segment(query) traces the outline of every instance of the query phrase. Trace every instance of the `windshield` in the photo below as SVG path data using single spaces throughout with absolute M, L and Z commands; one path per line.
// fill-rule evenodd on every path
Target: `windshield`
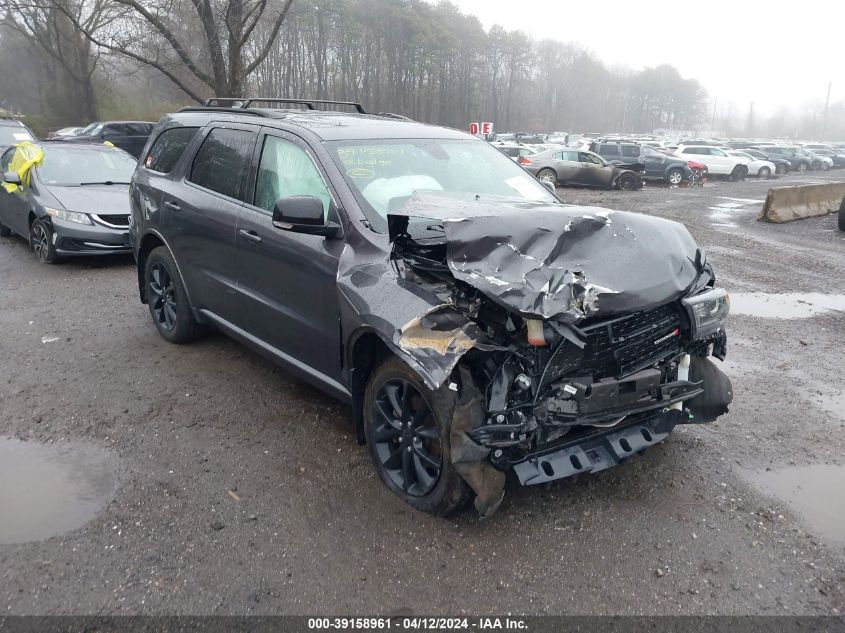
M 335 163 L 344 175 L 358 201 L 376 231 L 384 232 L 387 228 L 386 217 L 389 210 L 397 209 L 416 191 L 438 192 L 458 197 L 477 196 L 495 196 L 553 203 L 558 202 L 548 189 L 497 149 L 485 142 L 469 140 L 417 139 L 394 139 L 390 140 L 334 141 L 325 143 Z
M 136 160 L 124 152 L 101 148 L 92 149 L 74 148 L 44 147 L 44 158 L 42 164 L 38 166 L 38 173 L 41 181 L 46 185 L 63 186 L 76 186 L 86 183 L 104 183 L 108 182 L 128 184 L 136 166 Z
M 11 146 L 23 141 L 33 141 L 34 139 L 27 129 L 21 126 L 0 126 L 0 146 Z
M 93 136 L 99 133 L 103 126 L 103 123 L 98 122 L 94 122 L 82 129 L 79 133 L 81 135 Z

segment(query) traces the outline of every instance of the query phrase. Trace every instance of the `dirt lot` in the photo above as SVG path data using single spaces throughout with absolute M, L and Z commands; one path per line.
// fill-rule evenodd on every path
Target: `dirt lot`
M 158 336 L 137 296 L 132 260 L 74 261 L 57 266 L 40 265 L 21 239 L 0 239 L 0 369 L 0 436 L 88 451 L 76 471 L 99 468 L 99 486 L 80 486 L 79 496 L 57 495 L 64 504 L 95 507 L 70 530 L 40 541 L 0 544 L 0 613 L 365 613 L 513 613 L 652 614 L 698 613 L 829 614 L 845 611 L 845 522 L 802 508 L 801 501 L 820 494 L 832 507 L 841 502 L 845 467 L 845 399 L 842 388 L 845 316 L 835 309 L 804 318 L 766 318 L 736 313 L 730 318 L 728 370 L 737 392 L 731 413 L 708 427 L 679 427 L 667 442 L 618 468 L 543 488 L 521 488 L 512 480 L 498 515 L 482 523 L 471 511 L 449 521 L 418 514 L 399 501 L 379 482 L 365 449 L 356 445 L 350 415 L 344 408 L 220 334 L 183 348 L 169 345 Z M 750 181 L 676 190 L 654 187 L 636 193 L 560 190 L 567 201 L 643 212 L 683 221 L 707 251 L 722 283 L 739 298 L 746 292 L 845 294 L 845 234 L 837 231 L 834 216 L 778 226 L 753 221 L 770 182 Z M 795 504 L 766 487 L 767 474 L 780 472 L 802 490 Z M 25 496 L 41 477 L 38 470 L 22 471 L 2 485 Z M 781 178 L 781 184 L 845 179 L 845 172 Z M 21 527 L 34 538 L 63 528 L 50 519 Z M 801 467 L 826 464 L 825 476 L 815 478 Z

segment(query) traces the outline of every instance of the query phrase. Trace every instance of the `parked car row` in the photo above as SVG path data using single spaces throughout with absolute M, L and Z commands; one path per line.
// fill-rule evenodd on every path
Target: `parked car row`
M 508 473 L 527 486 L 616 467 L 666 438 L 678 424 L 706 424 L 726 413 L 733 396 L 730 380 L 716 366 L 726 355 L 725 323 L 730 303 L 705 255 L 682 224 L 646 215 L 566 205 L 522 167 L 548 181 L 574 178 L 593 186 L 639 187 L 643 172 L 612 164 L 596 153 L 558 146 L 515 157 L 522 168 L 484 141 L 460 131 L 390 117 L 358 113 L 250 108 L 248 100 L 234 108 L 192 107 L 162 118 L 135 162 L 125 151 L 105 144 L 70 140 L 22 141 L 2 153 L 1 231 L 25 236 L 43 262 L 64 255 L 132 251 L 138 266 L 134 284 L 157 332 L 174 345 L 195 339 L 214 326 L 350 406 L 359 442 L 368 446 L 374 467 L 385 487 L 418 510 L 446 516 L 472 502 L 481 516 L 490 516 L 501 503 Z M 651 171 L 667 178 L 669 157 Z

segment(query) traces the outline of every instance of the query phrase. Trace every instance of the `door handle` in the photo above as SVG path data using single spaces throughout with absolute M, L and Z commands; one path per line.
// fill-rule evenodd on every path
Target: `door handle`
M 178 212 L 181 210 L 181 207 L 176 203 L 172 201 L 167 201 L 163 203 L 165 207 L 173 211 Z
M 246 239 L 254 243 L 261 243 L 262 239 L 255 231 L 249 231 L 244 229 L 240 229 L 238 233 Z

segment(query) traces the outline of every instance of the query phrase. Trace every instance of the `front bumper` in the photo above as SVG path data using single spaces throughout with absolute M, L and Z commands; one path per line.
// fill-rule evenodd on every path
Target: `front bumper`
M 103 226 L 98 224 L 90 225 L 83 225 L 52 218 L 54 246 L 57 254 L 63 256 L 104 255 L 130 253 L 132 249 L 128 237 L 128 229 L 117 229 Z
M 604 429 L 596 429 L 596 433 L 577 438 L 557 446 L 549 452 L 529 456 L 524 460 L 512 466 L 522 485 L 536 485 L 584 473 L 595 473 L 620 464 L 632 455 L 642 451 L 666 438 L 677 424 L 690 421 L 682 411 L 669 410 L 609 432 Z

